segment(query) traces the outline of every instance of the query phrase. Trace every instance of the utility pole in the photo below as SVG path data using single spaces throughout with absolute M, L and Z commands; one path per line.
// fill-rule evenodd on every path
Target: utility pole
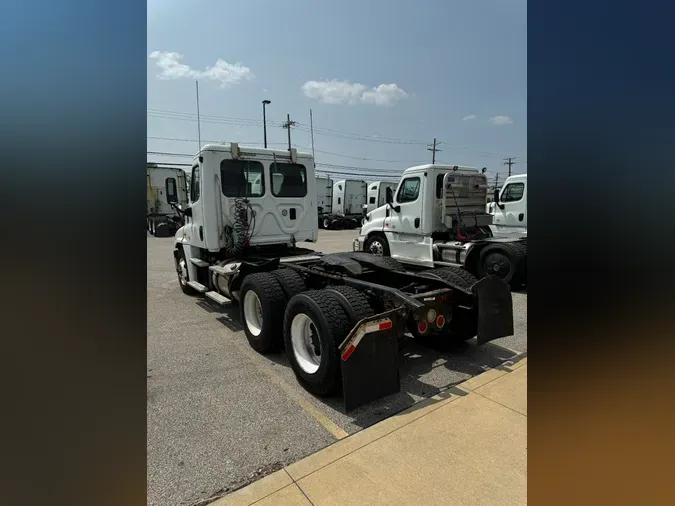
M 504 165 L 508 166 L 508 176 L 510 177 L 512 173 L 512 169 L 511 168 L 515 163 L 515 157 L 507 157 L 509 158 L 504 158 Z
M 427 147 L 427 150 L 432 152 L 432 164 L 435 164 L 435 160 L 436 152 L 441 150 L 437 148 L 437 140 L 438 139 L 434 138 L 433 142 L 433 146 Z
M 314 161 L 315 159 L 314 145 L 313 128 L 313 122 L 312 111 L 310 108 L 310 126 L 311 138 L 312 154 Z
M 297 124 L 295 121 L 291 121 L 289 116 L 291 115 L 287 114 L 287 120 L 288 121 L 283 124 L 283 128 L 287 129 L 288 131 L 288 148 L 289 152 L 290 152 L 292 148 L 291 143 L 291 127 L 296 125 Z
M 499 173 L 497 173 L 496 176 L 495 181 L 495 185 L 494 189 L 498 189 L 499 187 Z
M 199 90 L 198 81 L 196 81 L 196 97 L 197 111 L 198 125 L 197 123 L 198 131 L 198 153 L 202 152 L 201 151 L 201 143 L 200 122 L 200 117 L 199 96 Z
M 263 113 L 263 120 L 264 140 L 264 146 L 265 150 L 267 147 L 267 143 L 266 124 L 266 108 L 265 110 L 266 105 L 272 104 L 270 100 L 264 100 L 262 101 Z

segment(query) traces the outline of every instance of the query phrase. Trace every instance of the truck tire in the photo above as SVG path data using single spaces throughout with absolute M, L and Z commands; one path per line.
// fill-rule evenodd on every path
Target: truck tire
M 456 277 L 462 278 L 465 288 L 470 289 L 478 280 L 475 276 L 465 269 L 458 267 L 450 267 L 445 267 L 431 271 L 432 272 L 436 272 L 441 271 L 448 272 L 452 274 Z
M 191 287 L 187 284 L 189 280 L 190 281 L 187 261 L 185 257 L 184 251 L 179 248 L 174 256 L 174 260 L 177 273 L 178 277 L 179 285 L 184 294 L 189 295 L 195 295 L 197 292 Z
M 169 225 L 164 222 L 160 222 L 155 225 L 154 235 L 157 237 L 161 238 L 170 237 L 171 233 L 170 234 Z
M 156 219 L 152 218 L 150 220 L 150 234 L 154 236 L 155 234 L 155 220 Z
M 311 290 L 294 296 L 287 306 L 284 318 L 283 330 L 287 356 L 298 381 L 311 393 L 322 396 L 336 394 L 341 388 L 341 367 L 338 347 L 351 329 L 349 316 L 340 305 L 335 303 L 335 297 L 324 290 Z
M 248 275 L 243 280 L 240 290 L 240 316 L 248 342 L 253 349 L 262 354 L 266 354 L 278 351 L 284 345 L 279 330 L 283 322 L 284 310 L 287 300 L 281 285 L 276 277 L 271 272 L 261 272 Z
M 360 321 L 375 314 L 373 307 L 367 295 L 363 292 L 350 286 L 344 285 L 331 285 L 325 291 L 335 298 L 336 302 L 341 305 L 346 312 L 350 319 L 351 329 Z
M 390 255 L 390 250 L 389 246 L 388 241 L 384 235 L 377 233 L 370 235 L 366 240 L 364 244 L 364 251 L 373 254 L 380 256 L 389 257 Z
M 495 243 L 485 247 L 480 253 L 477 271 L 480 278 L 490 275 L 494 275 L 510 285 L 512 289 L 518 288 L 521 284 L 526 264 L 524 255 L 520 248 L 516 247 L 514 243 Z
M 332 225 L 331 219 L 327 218 L 324 218 L 322 222 L 322 228 L 327 230 L 331 228 L 331 223 Z
M 271 272 L 279 282 L 288 302 L 293 296 L 306 290 L 307 288 L 305 280 L 298 272 L 290 268 L 281 268 Z

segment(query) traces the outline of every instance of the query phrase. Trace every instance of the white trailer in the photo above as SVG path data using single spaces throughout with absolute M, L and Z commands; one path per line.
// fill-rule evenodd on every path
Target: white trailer
M 386 204 L 387 191 L 392 192 L 396 189 L 398 182 L 388 182 L 381 181 L 369 183 L 367 193 L 368 200 L 366 206 L 366 212 L 370 212 L 377 208 Z
M 327 228 L 324 224 L 324 220 L 330 220 L 332 213 L 333 182 L 331 178 L 327 177 L 316 177 L 318 222 L 320 227 Z M 330 223 L 330 221 L 326 221 L 326 225 Z
M 363 207 L 366 202 L 367 185 L 364 181 L 354 180 L 340 180 L 334 183 L 333 189 L 332 208 L 333 213 L 350 218 L 356 218 L 360 219 L 363 214 Z
M 174 206 L 186 207 L 188 203 L 188 191 L 185 171 L 181 168 L 149 163 L 146 167 L 146 185 L 147 205 L 146 228 L 153 235 L 161 237 L 167 237 L 174 233 L 180 225 L 180 216 Z

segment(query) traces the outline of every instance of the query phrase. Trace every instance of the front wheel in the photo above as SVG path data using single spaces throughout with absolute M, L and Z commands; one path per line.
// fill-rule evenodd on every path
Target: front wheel
M 368 253 L 374 254 L 380 256 L 390 256 L 390 250 L 388 242 L 386 238 L 382 235 L 378 234 L 374 234 L 367 238 L 364 245 L 364 251 Z
M 188 285 L 189 278 L 188 265 L 183 251 L 179 249 L 174 256 L 175 264 L 176 269 L 181 290 L 187 295 L 194 295 L 197 293 L 192 287 Z

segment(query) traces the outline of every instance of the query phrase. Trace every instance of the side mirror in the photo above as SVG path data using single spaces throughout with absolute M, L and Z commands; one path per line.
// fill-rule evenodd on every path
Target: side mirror
M 185 209 L 182 209 L 182 206 L 172 202 L 170 205 L 181 215 L 184 216 L 192 216 L 192 211 L 191 206 L 188 205 Z
M 497 188 L 496 187 L 494 191 L 494 195 L 493 199 L 495 203 L 498 203 L 499 201 L 499 189 Z

